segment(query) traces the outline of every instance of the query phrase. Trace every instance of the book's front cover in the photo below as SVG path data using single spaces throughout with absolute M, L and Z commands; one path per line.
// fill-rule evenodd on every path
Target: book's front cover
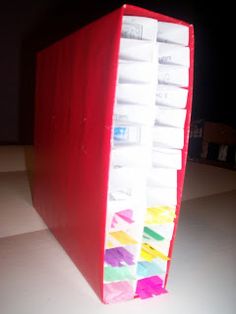
M 102 299 L 103 265 L 105 222 L 107 195 L 108 171 L 113 107 L 115 96 L 116 77 L 122 17 L 122 9 L 119 9 L 87 26 L 40 52 L 37 57 L 35 143 L 35 153 L 36 159 L 33 197 L 34 205 L 56 237 L 98 295 Z

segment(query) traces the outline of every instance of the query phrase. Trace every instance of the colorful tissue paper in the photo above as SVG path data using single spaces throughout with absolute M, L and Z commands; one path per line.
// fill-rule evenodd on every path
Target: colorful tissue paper
M 118 226 L 118 222 L 115 214 L 112 219 L 111 226 L 111 228 L 115 228 L 116 226 L 117 224 Z
M 137 284 L 136 293 L 141 299 L 144 299 L 152 297 L 154 295 L 159 295 L 167 292 L 168 291 L 164 288 L 163 287 L 163 282 L 161 278 L 157 276 L 153 276 L 151 277 L 138 280 Z
M 169 260 L 170 260 L 170 258 L 154 248 L 150 245 L 147 243 L 143 243 L 141 249 L 141 258 L 145 260 L 146 261 L 151 261 L 156 258 L 160 258 L 166 261 Z
M 134 294 L 133 289 L 129 282 L 125 281 L 118 281 L 120 282 L 116 282 L 105 284 L 104 285 L 104 302 L 107 303 L 114 303 L 116 302 L 128 300 L 133 298 L 134 296 Z
M 165 270 L 163 269 L 154 262 L 151 262 L 142 261 L 138 262 L 137 270 L 137 274 L 139 278 L 142 277 L 148 277 L 156 275 L 160 275 L 165 274 Z
M 116 232 L 111 232 L 109 233 L 110 235 L 111 236 L 121 244 L 124 245 L 130 245 L 139 243 L 135 240 L 125 232 L 123 231 L 114 231 Z
M 134 212 L 130 209 L 125 209 L 127 210 L 124 210 L 117 212 L 117 215 L 123 219 L 128 223 L 132 223 L 135 221 L 132 219 L 133 213 Z
M 136 279 L 135 274 L 135 269 L 131 266 L 119 267 L 115 267 L 109 266 L 104 268 L 104 280 L 107 282 L 117 281 L 128 280 L 134 280 Z
M 104 259 L 106 263 L 114 267 L 120 267 L 124 265 L 133 265 L 134 263 L 134 257 L 132 253 L 131 253 L 123 247 L 118 247 L 116 248 L 106 249 Z
M 121 218 L 122 222 L 124 222 L 128 224 L 130 224 L 134 222 L 133 218 L 132 220 L 133 212 L 131 209 L 126 209 L 115 213 L 112 219 L 111 226 L 111 228 L 114 228 L 118 226 Z
M 147 209 L 145 220 L 145 224 L 162 224 L 169 223 L 173 222 L 176 216 L 175 213 L 175 207 L 169 206 L 160 206 L 156 207 L 152 207 Z
M 164 237 L 159 234 L 153 230 L 148 227 L 145 226 L 144 229 L 144 236 L 148 236 L 158 241 L 160 241 L 164 240 Z

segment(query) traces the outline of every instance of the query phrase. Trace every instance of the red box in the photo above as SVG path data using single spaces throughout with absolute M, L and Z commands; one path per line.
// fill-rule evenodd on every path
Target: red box
M 178 171 L 178 200 L 175 223 L 175 228 L 168 257 L 171 258 L 179 213 L 182 193 L 188 144 L 193 82 L 193 53 L 194 49 L 193 34 L 193 27 L 182 21 L 137 7 L 129 5 L 125 5 L 120 8 L 79 30 L 38 53 L 37 57 L 35 151 L 36 161 L 33 197 L 34 205 L 52 232 L 82 273 L 101 300 L 103 300 L 104 250 L 108 182 L 114 103 L 116 88 L 119 48 L 121 35 L 122 15 L 134 15 L 153 18 L 161 21 L 185 25 L 189 28 L 190 48 L 189 88 L 187 104 L 187 115 L 184 130 L 184 147 L 182 151 L 182 169 Z M 167 272 L 165 284 L 168 276 Z

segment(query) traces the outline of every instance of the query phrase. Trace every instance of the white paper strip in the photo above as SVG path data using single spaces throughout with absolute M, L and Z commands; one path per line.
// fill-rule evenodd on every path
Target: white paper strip
M 157 85 L 156 94 L 156 104 L 164 105 L 179 108 L 185 108 L 187 103 L 188 90 L 186 89 L 168 85 L 160 84 Z
M 174 206 L 177 204 L 177 189 L 175 188 L 166 188 L 158 187 L 152 188 L 148 187 L 147 190 L 147 206 L 150 207 L 154 207 L 159 205 L 163 205 Z
M 179 45 L 163 43 L 158 43 L 158 59 L 161 64 L 181 65 L 184 66 L 189 67 L 190 65 L 190 51 L 189 47 L 184 47 Z
M 164 260 L 160 258 L 153 260 L 153 261 L 156 265 L 157 263 L 158 268 L 161 268 L 163 271 L 164 272 L 166 273 L 167 269 L 167 261 Z
M 179 109 L 169 108 L 162 106 L 156 106 L 155 111 L 155 124 L 158 125 L 164 125 L 181 128 L 185 128 L 184 127 L 186 116 L 186 110 L 184 109 Z
M 133 39 L 121 38 L 120 42 L 120 46 L 119 59 L 124 60 L 143 61 L 152 62 L 156 62 L 157 60 L 157 47 L 156 43 L 146 41 L 142 41 Z
M 142 62 L 126 61 L 122 60 L 119 62 L 118 71 L 118 78 L 120 83 L 149 83 L 153 80 L 155 71 L 154 72 L 154 68 L 153 63 L 149 62 Z
M 134 202 L 132 200 L 128 200 L 120 201 L 109 200 L 107 204 L 107 211 L 108 211 L 113 215 L 117 212 L 122 210 L 129 209 L 134 207 Z
M 115 144 L 140 144 L 141 142 L 141 129 L 140 127 L 130 126 L 115 126 L 114 131 L 113 139 Z
M 177 169 L 181 169 L 182 167 L 182 151 L 178 149 L 170 149 L 166 148 L 156 147 L 152 152 L 152 163 L 154 167 L 160 167 Z
M 182 149 L 184 145 L 184 130 L 179 128 L 168 127 L 164 126 L 157 126 L 153 128 L 153 143 L 154 147 L 156 146 L 160 146 L 160 145 L 171 148 Z
M 174 223 L 164 223 L 166 224 L 153 225 L 152 228 L 153 230 L 162 236 L 166 239 L 170 241 L 172 239 L 174 228 Z
M 154 90 L 153 91 L 154 87 L 152 84 L 135 84 L 121 83 L 117 85 L 117 91 L 116 89 L 117 97 L 117 102 L 127 104 L 127 103 L 139 105 L 153 105 L 155 101 Z
M 131 145 L 137 144 L 144 145 L 150 142 L 150 132 L 148 127 L 143 126 L 123 125 L 115 125 L 113 133 L 113 140 L 115 145 L 122 145 L 133 144 Z
M 157 186 L 164 187 L 168 187 L 177 188 L 177 171 L 176 169 L 158 168 L 151 168 L 149 172 L 147 182 L 148 186 L 154 187 Z
M 172 43 L 178 44 L 181 45 L 188 46 L 189 42 L 189 29 L 187 26 L 179 24 L 163 22 L 159 22 L 158 25 L 157 41 Z
M 167 65 L 159 64 L 158 69 L 158 80 L 159 84 L 165 84 L 174 85 L 182 87 L 187 87 L 189 84 L 189 70 L 187 67 L 172 65 Z
M 149 18 L 133 16 L 124 16 L 123 18 L 122 25 L 122 29 L 121 36 L 124 38 L 136 39 L 141 40 L 155 41 L 157 36 L 157 32 L 158 24 L 157 20 Z
M 142 186 L 145 184 L 146 178 L 145 172 L 141 169 L 136 169 L 130 168 L 126 167 L 128 168 L 124 168 L 116 169 L 112 168 L 110 169 L 109 178 L 109 186 L 113 189 L 118 189 L 124 187 L 128 188 L 130 187 L 134 188 L 137 187 Z
M 115 107 L 114 113 L 114 117 L 115 123 L 127 123 L 144 124 L 149 125 L 152 123 L 153 119 L 153 110 L 151 110 L 145 106 L 129 105 L 121 105 L 117 104 Z
M 112 149 L 111 154 L 111 158 L 110 162 L 112 167 L 146 167 L 149 163 L 150 165 L 149 157 L 150 159 L 149 153 L 146 148 L 145 148 L 141 146 L 117 146 Z

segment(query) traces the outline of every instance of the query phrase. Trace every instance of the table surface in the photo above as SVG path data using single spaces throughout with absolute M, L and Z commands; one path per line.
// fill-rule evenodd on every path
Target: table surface
M 47 228 L 32 206 L 29 181 L 30 177 L 26 169 L 29 158 L 30 147 L 10 146 L 1 146 L 0 151 L 0 314 L 77 314 L 124 313 L 195 314 L 232 314 L 236 313 L 235 291 L 236 287 L 236 249 L 235 242 L 236 230 L 235 226 L 236 216 L 236 172 L 205 165 L 193 163 L 188 163 L 180 218 L 168 285 L 169 294 L 145 300 L 135 300 L 112 305 L 105 305 L 100 302 L 81 274 Z

